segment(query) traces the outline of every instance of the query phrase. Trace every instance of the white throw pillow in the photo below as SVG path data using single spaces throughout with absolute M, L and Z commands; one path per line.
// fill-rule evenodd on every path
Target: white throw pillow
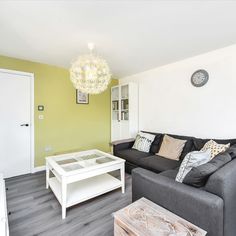
M 185 177 L 190 170 L 194 167 L 207 163 L 211 158 L 211 152 L 208 148 L 206 151 L 193 151 L 187 154 L 182 162 L 175 180 L 182 183 Z
M 151 145 L 154 139 L 155 139 L 155 135 L 154 135 L 147 133 L 139 132 L 137 136 L 136 135 L 136 139 L 134 144 L 132 148 L 143 152 L 147 152 L 147 154 L 150 150 Z

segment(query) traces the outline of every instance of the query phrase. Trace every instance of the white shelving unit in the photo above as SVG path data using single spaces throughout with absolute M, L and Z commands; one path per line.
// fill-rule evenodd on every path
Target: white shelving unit
M 111 90 L 111 141 L 113 141 L 135 137 L 138 131 L 138 87 L 136 83 L 127 83 L 129 84 L 124 84 L 112 87 Z

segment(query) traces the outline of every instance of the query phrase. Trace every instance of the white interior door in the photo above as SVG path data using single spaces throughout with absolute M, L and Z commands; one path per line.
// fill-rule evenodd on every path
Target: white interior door
M 2 172 L 5 178 L 11 177 L 24 174 L 31 172 L 31 77 L 27 75 L 21 74 L 11 73 L 5 72 L 0 70 L 0 132 L 0 172 Z

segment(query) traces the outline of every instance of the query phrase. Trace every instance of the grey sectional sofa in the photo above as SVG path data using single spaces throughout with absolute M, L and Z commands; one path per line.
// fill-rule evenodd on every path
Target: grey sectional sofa
M 180 161 L 173 161 L 160 156 L 154 155 L 159 149 L 163 138 L 163 134 L 157 134 L 151 148 L 150 153 L 143 153 L 132 149 L 133 142 L 121 143 L 114 146 L 114 155 L 126 159 L 126 171 L 130 173 L 132 170 L 132 197 L 134 201 L 142 197 L 145 197 L 202 228 L 208 232 L 208 236 L 236 236 L 236 153 L 232 154 L 232 161 L 225 165 L 209 177 L 204 187 L 198 188 L 176 182 L 175 177 L 182 160 L 187 153 L 194 150 L 200 150 L 209 139 L 202 139 L 184 136 L 170 135 L 177 138 L 188 140 L 182 153 Z M 214 140 L 219 143 L 231 143 L 231 146 L 236 144 L 236 139 L 228 140 Z

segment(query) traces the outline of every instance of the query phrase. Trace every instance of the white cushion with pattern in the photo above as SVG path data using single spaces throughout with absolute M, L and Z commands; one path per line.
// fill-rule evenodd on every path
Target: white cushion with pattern
M 151 145 L 155 137 L 156 136 L 148 133 L 139 132 L 137 136 L 136 137 L 135 143 L 134 144 L 132 148 L 143 152 L 147 152 L 147 154 L 150 150 Z
M 212 159 L 217 155 L 222 152 L 226 151 L 230 146 L 230 143 L 226 144 L 219 144 L 214 141 L 214 140 L 210 140 L 206 143 L 205 144 L 201 150 L 202 151 L 206 151 L 208 148 L 211 152 L 211 159 Z

